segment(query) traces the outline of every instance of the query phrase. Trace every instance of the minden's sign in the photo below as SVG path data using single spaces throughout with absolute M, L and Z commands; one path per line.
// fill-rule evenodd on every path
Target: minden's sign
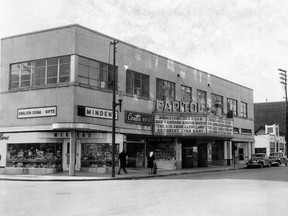
M 83 116 L 97 118 L 109 119 L 113 119 L 113 111 L 111 110 L 90 107 L 78 105 L 78 114 L 79 116 Z M 115 119 L 118 119 L 118 113 L 116 110 L 115 115 Z
M 49 117 L 56 116 L 57 114 L 57 108 L 56 106 L 52 106 L 50 107 L 44 107 L 26 108 L 18 109 L 17 112 L 17 117 L 18 119 L 29 118 Z

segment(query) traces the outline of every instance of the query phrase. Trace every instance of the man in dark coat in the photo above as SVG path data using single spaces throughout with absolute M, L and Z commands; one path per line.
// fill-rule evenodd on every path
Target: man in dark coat
M 121 169 L 123 169 L 126 175 L 127 173 L 127 172 L 125 168 L 126 168 L 126 157 L 127 155 L 125 150 L 123 150 L 119 155 L 120 165 L 118 173 L 118 175 L 122 175 L 120 173 Z

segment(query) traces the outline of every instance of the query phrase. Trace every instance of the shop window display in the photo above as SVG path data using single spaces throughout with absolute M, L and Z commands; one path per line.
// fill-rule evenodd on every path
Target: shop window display
M 156 160 L 175 160 L 175 152 L 174 145 L 173 145 L 166 143 L 160 143 L 156 144 L 155 152 L 156 154 Z
M 38 144 L 8 144 L 7 149 L 7 167 L 12 167 L 35 168 L 62 168 L 62 144 L 58 144 L 52 143 L 48 144 L 36 143 Z
M 82 144 L 81 147 L 81 154 L 82 152 L 81 159 L 81 167 L 86 168 L 107 167 L 111 167 L 112 165 L 112 144 L 104 143 L 106 144 L 100 144 L 96 143 L 98 144 Z M 119 152 L 119 146 L 117 143 L 116 145 L 115 164 L 118 164 L 119 160 L 118 158 Z
M 174 144 L 168 143 L 155 143 L 151 144 L 148 144 L 147 147 L 147 156 L 150 151 L 154 151 L 156 156 L 156 160 L 159 161 L 165 161 L 176 160 L 176 156 Z

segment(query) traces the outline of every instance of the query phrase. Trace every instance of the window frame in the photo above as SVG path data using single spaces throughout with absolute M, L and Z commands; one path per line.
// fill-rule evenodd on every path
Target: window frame
M 181 84 L 180 88 L 181 96 L 181 101 L 190 102 L 194 101 L 193 100 L 192 95 L 192 87 L 191 87 L 184 85 Z M 187 91 L 187 88 L 190 92 L 191 93 L 187 93 L 186 89 Z M 188 98 L 190 99 L 187 99 Z
M 126 93 L 136 95 L 140 97 L 149 98 L 150 96 L 150 76 L 146 74 L 141 73 L 131 70 L 127 69 L 126 72 Z M 138 78 L 140 87 L 135 87 L 136 85 L 136 78 L 137 80 Z M 134 77 L 137 75 L 139 78 Z M 139 90 L 139 94 L 138 92 Z
M 204 111 L 203 112 L 207 110 L 207 92 L 200 89 L 197 89 L 197 100 L 198 112 Z M 204 98 L 199 97 L 201 96 L 200 93 L 204 95 Z
M 22 89 L 37 87 L 40 87 L 52 85 L 57 85 L 63 83 L 69 83 L 71 79 L 71 55 L 68 55 L 64 56 L 60 56 L 42 59 L 33 60 L 29 61 L 14 63 L 10 64 L 9 75 L 9 90 Z M 60 71 L 60 59 L 63 58 L 69 58 L 69 61 L 68 61 L 64 64 L 69 66 L 67 68 L 68 73 L 64 76 L 60 76 L 62 77 L 66 77 L 65 81 L 61 82 L 59 77 Z M 57 59 L 57 65 L 55 64 L 52 66 L 57 67 L 56 76 L 48 76 L 48 67 L 52 65 L 48 65 L 48 60 L 53 58 Z M 36 72 L 36 70 L 41 68 L 42 70 L 42 75 L 44 72 L 44 79 L 43 76 L 40 78 L 36 75 L 41 72 Z M 46 61 L 44 65 L 38 67 L 36 63 L 41 61 Z M 29 73 L 29 79 L 22 79 L 26 76 L 28 76 L 28 74 L 25 74 L 25 70 L 26 72 L 28 67 L 30 71 Z M 47 80 L 51 78 L 56 79 L 56 82 L 49 83 Z M 28 83 L 29 81 L 29 85 L 23 85 L 24 82 Z M 43 80 L 40 84 L 36 81 Z M 14 68 L 16 65 L 18 68 L 16 71 Z M 17 79 L 13 80 L 16 75 Z M 25 64 L 29 65 L 27 68 Z M 26 67 L 25 69 L 23 68 Z
M 83 56 L 78 56 L 78 71 L 77 82 L 82 85 L 86 85 L 90 87 L 105 89 L 109 90 L 113 90 L 113 85 L 112 83 L 114 79 L 114 66 L 110 64 L 93 59 L 88 58 Z M 80 67 L 87 68 L 87 74 L 86 76 L 82 74 L 81 73 Z M 116 65 L 116 85 L 117 87 L 118 79 L 118 68 Z M 92 71 L 97 72 L 96 76 L 92 76 Z M 81 79 L 84 80 L 85 78 L 88 82 L 82 82 Z M 85 65 L 84 61 L 88 61 Z M 98 66 L 97 67 L 93 66 L 93 64 Z M 83 62 L 79 61 L 83 59 Z
M 238 101 L 234 99 L 230 98 L 227 98 L 227 112 L 232 111 L 233 111 L 233 116 L 238 116 Z M 230 101 L 232 102 L 236 102 L 234 103 L 230 103 Z
M 216 112 L 216 109 L 219 107 L 221 108 L 222 113 L 223 111 L 224 104 L 223 99 L 224 101 L 223 96 L 213 93 L 211 93 L 211 110 Z M 220 101 L 220 107 L 219 105 L 219 103 L 216 102 Z M 218 105 L 216 105 L 217 103 Z
M 174 82 L 170 82 L 170 81 L 159 78 L 156 78 L 156 99 L 158 100 L 162 100 L 166 101 L 169 100 L 174 101 L 175 99 L 175 86 L 176 86 Z M 163 89 L 166 88 L 168 89 Z
M 244 118 L 248 118 L 248 104 L 245 102 L 241 101 L 240 104 L 240 116 Z

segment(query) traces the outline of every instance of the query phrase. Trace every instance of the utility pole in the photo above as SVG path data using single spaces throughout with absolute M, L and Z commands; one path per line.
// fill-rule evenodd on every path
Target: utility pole
M 110 43 L 113 45 L 113 84 L 113 100 L 112 104 L 113 110 L 112 129 L 112 177 L 115 177 L 115 162 L 116 146 L 115 142 L 116 124 L 116 108 L 119 104 L 120 113 L 121 111 L 122 100 L 119 99 L 119 103 L 116 103 L 116 88 L 117 84 L 116 79 L 116 44 L 118 43 L 115 39 L 114 41 Z
M 286 148 L 286 156 L 288 153 L 288 138 L 287 140 L 288 134 L 288 110 L 287 93 L 287 71 L 282 69 L 277 69 L 281 72 L 279 73 L 280 75 L 280 81 L 281 79 L 280 83 L 284 85 L 285 95 L 285 112 L 286 116 L 285 120 L 286 132 L 285 136 Z

